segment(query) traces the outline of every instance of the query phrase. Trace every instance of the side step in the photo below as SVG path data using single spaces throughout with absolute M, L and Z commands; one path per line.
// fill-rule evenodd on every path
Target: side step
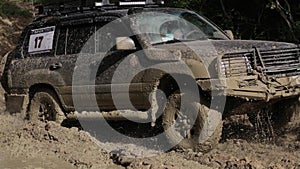
M 151 119 L 148 112 L 137 111 L 127 110 L 117 110 L 119 111 L 101 112 L 93 111 L 89 112 L 89 111 L 76 112 L 76 111 L 69 114 L 67 116 L 68 119 L 76 119 L 93 120 L 97 120 L 101 119 L 106 120 L 116 120 L 114 121 L 123 120 L 128 120 L 142 122 L 151 122 Z

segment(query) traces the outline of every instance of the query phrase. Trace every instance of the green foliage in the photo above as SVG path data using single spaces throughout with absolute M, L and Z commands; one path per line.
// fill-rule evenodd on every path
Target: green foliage
M 189 8 L 190 4 L 192 1 L 193 0 L 188 0 L 182 1 L 178 0 L 180 1 L 173 1 L 173 5 L 180 8 Z
M 202 14 L 224 29 L 229 29 L 233 31 L 237 39 L 258 39 L 293 42 L 297 42 L 300 37 L 300 1 L 292 0 L 249 0 L 245 1 L 239 0 L 177 0 L 171 1 L 165 0 L 168 6 L 190 9 Z M 29 17 L 30 13 L 25 11 L 18 7 L 9 3 L 5 0 L 0 0 L 0 15 L 5 16 L 24 15 Z M 41 4 L 45 4 L 66 2 L 74 4 L 76 2 L 80 2 L 81 0 L 38 0 L 33 0 L 34 3 Z M 97 0 L 82 0 L 89 4 L 93 4 Z M 112 2 L 116 2 L 118 0 L 109 0 Z M 32 1 L 30 0 L 18 0 L 21 1 Z
M 20 16 L 27 17 L 31 17 L 32 15 L 29 11 L 25 10 L 18 6 L 14 4 L 4 0 L 0 0 L 0 16 L 5 17 L 11 17 Z
M 259 39 L 280 41 L 297 42 L 300 37 L 300 1 L 290 0 L 249 0 L 245 1 L 237 0 L 175 0 L 167 4 L 172 6 L 190 9 L 203 14 L 224 29 L 228 29 L 233 30 L 237 39 Z
M 35 3 L 46 4 L 56 3 L 69 2 L 73 2 L 70 0 L 34 0 Z

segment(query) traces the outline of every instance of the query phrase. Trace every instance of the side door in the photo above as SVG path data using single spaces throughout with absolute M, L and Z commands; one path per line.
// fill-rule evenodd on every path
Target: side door
M 140 72 L 141 64 L 136 53 L 139 49 L 137 41 L 134 42 L 130 27 L 123 21 L 117 19 L 109 22 L 102 20 L 98 20 L 97 25 L 96 38 L 96 52 L 95 57 L 100 58 L 101 62 L 97 65 L 98 67 L 96 74 L 95 85 L 96 83 L 96 95 L 99 107 L 105 110 L 122 109 L 145 109 L 145 99 L 142 93 L 142 87 L 143 85 L 142 80 L 144 72 Z M 124 39 L 132 39 L 132 41 L 135 45 L 135 49 L 117 49 L 117 40 Z
M 88 41 L 85 37 L 79 38 L 73 38 L 74 42 L 70 42 L 67 40 L 66 50 L 70 50 L 73 43 L 74 44 L 79 44 L 84 42 L 84 45 L 79 45 L 81 49 L 79 53 L 76 50 L 76 63 L 72 62 L 74 71 L 72 77 L 72 86 L 63 89 L 68 100 L 68 94 L 72 93 L 72 97 L 76 111 L 91 110 L 96 111 L 100 109 L 103 110 L 126 109 L 136 108 L 139 109 L 143 108 L 144 104 L 144 100 L 141 94 L 143 73 L 135 75 L 133 71 L 128 71 L 130 67 L 138 68 L 140 63 L 135 55 L 136 49 L 126 50 L 118 50 L 116 47 L 116 42 L 118 38 L 127 37 L 130 35 L 129 28 L 125 26 L 123 22 L 118 22 L 116 17 L 100 16 L 102 17 L 95 18 L 95 23 L 92 24 L 95 31 L 93 35 L 89 35 Z M 80 25 L 80 27 L 86 27 L 86 23 L 85 25 Z M 67 36 L 71 36 L 69 32 Z M 70 59 L 74 59 L 71 56 Z
M 92 44 L 90 47 L 92 47 L 87 51 L 82 52 L 83 48 L 94 38 L 92 38 L 95 33 L 95 26 L 93 23 L 93 18 L 84 18 L 84 19 L 73 21 L 62 22 L 58 34 L 58 39 L 56 45 L 55 56 L 56 60 L 52 64 L 51 70 L 57 73 L 63 78 L 64 84 L 57 86 L 57 90 L 59 94 L 62 99 L 63 104 L 66 109 L 70 111 L 74 111 L 73 92 L 73 85 L 76 89 L 76 83 L 73 79 L 75 69 L 78 64 L 85 64 L 85 65 L 89 64 L 88 60 L 82 63 L 78 63 L 78 59 L 82 53 L 86 54 L 87 56 L 91 55 L 95 53 L 95 48 Z M 75 97 L 82 97 L 82 100 L 84 100 L 84 95 L 81 96 L 81 93 L 80 93 Z

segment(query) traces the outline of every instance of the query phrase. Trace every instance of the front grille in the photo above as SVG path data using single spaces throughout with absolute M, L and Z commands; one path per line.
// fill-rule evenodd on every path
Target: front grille
M 223 56 L 222 61 L 222 72 L 224 73 L 226 77 L 239 76 L 243 76 L 247 75 L 252 72 L 251 62 L 250 61 L 247 56 L 247 53 L 234 53 L 232 54 L 227 54 Z
M 237 76 L 247 75 L 251 74 L 253 69 L 260 70 L 262 74 L 277 77 L 291 76 L 296 75 L 300 75 L 300 49 L 296 48 L 284 49 L 276 50 L 260 51 L 255 47 L 252 52 L 243 53 L 227 54 L 223 56 L 222 61 L 222 69 L 226 77 Z M 240 61 L 238 63 L 232 62 L 238 57 Z M 239 73 L 236 73 L 236 70 L 237 68 Z M 242 60 L 244 61 L 242 64 Z M 244 68 L 242 67 L 244 64 Z
M 261 52 L 257 50 L 253 53 L 252 58 L 252 63 L 255 67 L 255 62 L 254 58 L 256 58 L 257 62 L 257 66 L 261 66 L 263 68 L 263 72 L 265 75 L 278 76 L 280 77 L 285 76 L 299 75 L 300 73 L 300 50 L 297 48 L 294 48 L 290 49 L 275 50 L 267 51 L 261 51 Z

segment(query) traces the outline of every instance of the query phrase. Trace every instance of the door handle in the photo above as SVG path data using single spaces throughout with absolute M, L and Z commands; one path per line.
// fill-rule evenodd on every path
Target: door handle
M 62 68 L 62 64 L 60 63 L 53 63 L 55 64 L 51 64 L 49 68 L 51 71 L 56 70 Z

